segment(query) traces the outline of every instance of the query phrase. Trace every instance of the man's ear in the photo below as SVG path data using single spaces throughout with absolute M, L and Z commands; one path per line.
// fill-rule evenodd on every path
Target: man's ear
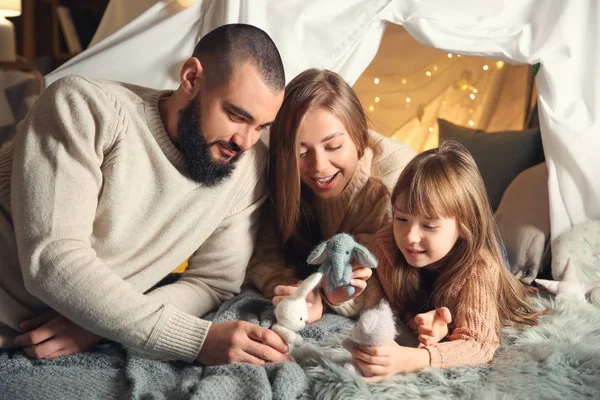
M 199 91 L 204 81 L 204 73 L 202 65 L 198 58 L 192 57 L 187 59 L 183 65 L 180 72 L 181 89 L 191 100 Z

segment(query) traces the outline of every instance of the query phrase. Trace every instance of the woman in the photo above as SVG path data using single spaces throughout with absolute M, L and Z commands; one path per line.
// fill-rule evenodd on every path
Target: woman
M 317 244 L 340 232 L 351 234 L 361 244 L 368 245 L 376 231 L 391 222 L 390 193 L 405 165 L 414 157 L 415 153 L 409 146 L 368 130 L 366 115 L 353 89 L 336 73 L 325 70 L 310 69 L 300 74 L 287 85 L 283 104 L 271 128 L 270 141 L 270 198 L 265 206 L 255 251 L 248 268 L 247 278 L 265 297 L 284 296 L 293 293 L 296 284 L 315 270 L 306 265 L 306 258 Z M 309 320 L 319 319 L 323 310 L 320 296 L 313 296 L 308 302 L 314 302 Z M 365 281 L 368 276 L 353 277 Z

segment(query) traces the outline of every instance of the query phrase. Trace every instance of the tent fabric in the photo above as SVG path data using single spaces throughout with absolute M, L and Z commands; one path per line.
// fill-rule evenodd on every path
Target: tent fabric
M 482 55 L 494 58 L 532 64 L 540 62 L 541 67 L 536 77 L 540 122 L 549 175 L 550 217 L 553 238 L 577 224 L 594 219 L 600 219 L 600 185 L 594 176 L 600 169 L 600 161 L 596 155 L 600 150 L 600 79 L 596 73 L 600 51 L 598 22 L 600 10 L 595 0 L 568 2 L 560 0 L 481 1 L 467 0 L 448 2 L 441 0 L 399 0 L 391 2 L 381 15 L 383 19 L 401 25 L 422 43 L 438 48 L 473 55 Z
M 222 24 L 240 22 L 256 25 L 269 33 L 281 51 L 288 81 L 304 69 L 314 67 L 332 69 L 353 85 L 375 56 L 387 23 L 400 24 L 421 43 L 446 51 L 526 64 L 542 63 L 537 78 L 539 113 L 549 176 L 550 213 L 553 238 L 578 223 L 600 218 L 600 186 L 594 176 L 600 169 L 600 140 L 598 136 L 600 107 L 600 79 L 595 72 L 600 54 L 598 41 L 600 8 L 594 0 L 569 1 L 559 0 L 459 0 L 451 2 L 444 0 L 348 0 L 344 1 L 290 0 L 283 2 L 276 0 L 200 0 L 185 9 L 175 1 L 162 0 L 153 5 L 128 24 L 108 36 L 46 77 L 48 84 L 64 75 L 76 73 L 99 79 L 113 79 L 156 88 L 175 88 L 178 81 L 178 69 L 203 34 Z M 126 0 L 111 0 L 123 4 Z

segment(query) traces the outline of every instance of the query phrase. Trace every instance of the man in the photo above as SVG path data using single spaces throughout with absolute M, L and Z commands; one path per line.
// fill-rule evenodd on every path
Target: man
M 175 92 L 159 91 L 112 82 L 98 82 L 75 76 L 64 78 L 47 88 L 19 128 L 15 140 L 0 152 L 0 347 L 21 346 L 32 356 L 47 359 L 91 348 L 102 336 L 155 357 L 201 362 L 208 365 L 236 362 L 260 363 L 286 360 L 287 345 L 272 331 L 241 321 L 213 324 L 199 318 L 239 291 L 254 244 L 260 206 L 265 200 L 267 151 L 258 138 L 274 119 L 281 104 L 285 82 L 282 59 L 268 34 L 250 25 L 232 24 L 215 29 L 200 40 L 192 57 L 185 62 L 180 73 L 181 85 Z M 190 265 L 178 281 L 145 293 L 188 257 Z

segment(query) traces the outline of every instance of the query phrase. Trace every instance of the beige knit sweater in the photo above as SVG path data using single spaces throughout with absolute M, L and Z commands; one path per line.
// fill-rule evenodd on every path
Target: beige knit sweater
M 158 110 L 159 99 L 171 93 L 110 82 L 96 82 L 79 77 L 66 77 L 48 87 L 19 127 L 15 140 L 0 152 L 0 347 L 10 346 L 20 321 L 51 307 L 77 324 L 97 334 L 156 357 L 192 361 L 197 357 L 211 323 L 199 318 L 239 291 L 253 247 L 260 209 L 265 197 L 267 149 L 260 143 L 244 155 L 232 176 L 216 187 L 206 187 L 188 178 L 182 155 L 167 135 Z M 177 282 L 143 294 L 190 255 L 189 268 Z
M 319 221 L 322 237 L 327 238 L 342 232 L 350 234 L 359 242 L 366 245 L 370 243 L 374 234 L 383 226 L 387 225 L 391 220 L 390 194 L 402 170 L 415 155 L 415 151 L 407 145 L 373 132 L 369 132 L 368 147 L 359 162 L 356 171 L 344 190 L 338 197 L 325 201 L 315 198 L 310 205 Z M 283 245 L 279 237 L 273 207 L 268 203 L 264 205 L 264 210 L 255 251 L 248 267 L 247 282 L 257 288 L 266 297 L 273 297 L 273 290 L 278 285 L 287 285 L 296 283 L 298 279 L 295 274 L 294 267 L 286 262 L 283 252 Z

